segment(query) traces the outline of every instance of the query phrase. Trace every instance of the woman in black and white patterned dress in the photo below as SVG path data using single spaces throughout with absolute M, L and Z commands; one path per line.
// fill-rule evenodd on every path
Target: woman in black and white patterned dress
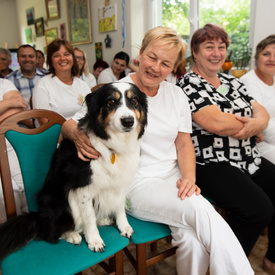
M 192 114 L 193 126 L 192 140 L 195 148 L 197 165 L 196 177 L 198 186 L 202 189 L 202 193 L 212 199 L 219 205 L 228 210 L 227 221 L 240 241 L 246 254 L 249 254 L 263 229 L 269 225 L 269 243 L 268 250 L 263 262 L 265 269 L 275 273 L 275 228 L 274 215 L 275 193 L 275 166 L 260 156 L 255 144 L 264 140 L 263 131 L 267 126 L 269 118 L 267 111 L 248 94 L 243 83 L 236 78 L 229 75 L 218 73 L 226 58 L 226 53 L 229 42 L 227 33 L 219 26 L 212 24 L 208 24 L 197 30 L 192 37 L 191 46 L 192 56 L 195 63 L 191 71 L 178 80 L 178 84 L 189 98 L 189 103 Z

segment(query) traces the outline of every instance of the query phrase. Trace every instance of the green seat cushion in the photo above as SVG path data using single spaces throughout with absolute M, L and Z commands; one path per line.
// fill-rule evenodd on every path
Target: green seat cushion
M 17 132 L 11 130 L 6 132 L 6 137 L 14 148 L 18 158 L 22 174 L 27 202 L 29 211 L 37 211 L 36 195 L 42 186 L 46 177 L 47 173 L 49 169 L 52 156 L 56 148 L 58 139 L 60 133 L 61 127 L 59 124 L 56 124 L 51 127 L 43 132 L 35 135 L 29 135 Z
M 121 236 L 118 230 L 115 226 L 108 226 L 104 227 L 99 227 L 100 234 L 106 246 L 104 252 L 94 252 L 89 249 L 85 240 L 82 240 L 81 245 L 75 245 L 68 243 L 61 239 L 58 244 L 52 244 L 42 241 L 31 241 L 26 247 L 11 254 L 4 259 L 1 265 L 1 269 L 2 275 L 53 275 L 74 274 L 90 267 L 102 261 L 128 245 L 130 241 L 126 238 Z
M 127 215 L 128 221 L 132 227 L 134 232 L 134 233 L 131 240 L 134 244 L 139 244 L 144 243 L 155 240 L 170 236 L 171 232 L 170 227 L 164 224 L 157 223 L 145 221 L 140 220 L 129 215 Z

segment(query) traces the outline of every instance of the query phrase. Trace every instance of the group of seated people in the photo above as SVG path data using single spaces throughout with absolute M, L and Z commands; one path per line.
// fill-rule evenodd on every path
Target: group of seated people
M 172 244 L 178 247 L 176 252 L 177 274 L 206 274 L 207 270 L 212 274 L 254 274 L 247 258 L 264 228 L 268 227 L 268 249 L 263 261 L 263 269 L 270 274 L 275 274 L 275 226 L 274 214 L 275 194 L 275 158 L 273 154 L 275 143 L 273 136 L 275 132 L 273 104 L 275 97 L 275 35 L 270 35 L 257 45 L 255 57 L 256 67 L 240 79 L 220 72 L 226 58 L 229 39 L 223 28 L 214 24 L 207 24 L 195 32 L 191 40 L 191 51 L 194 65 L 191 71 L 176 79 L 176 85 L 165 80 L 172 73 L 177 74 L 177 70 L 183 62 L 187 49 L 186 42 L 173 30 L 167 27 L 157 27 L 150 30 L 145 34 L 139 54 L 139 66 L 132 68 L 132 73 L 125 76 L 124 72 L 129 63 L 129 56 L 123 52 L 118 53 L 114 58 L 111 68 L 105 68 L 99 75 L 96 82 L 87 70 L 86 55 L 80 48 L 73 49 L 67 40 L 57 39 L 47 47 L 47 76 L 42 70 L 32 67 L 32 46 L 23 47 L 24 54 L 18 56 L 22 61 L 22 67 L 26 75 L 39 78 L 33 81 L 32 107 L 36 109 L 50 109 L 62 115 L 67 119 L 62 128 L 63 136 L 74 141 L 80 158 L 84 161 L 100 158 L 100 152 L 96 151 L 86 134 L 77 127 L 77 122 L 85 115 L 86 108 L 84 100 L 94 84 L 117 81 L 134 83 L 148 97 L 148 124 L 141 145 L 140 162 L 135 178 L 130 187 L 128 194 L 131 207 L 127 212 L 139 219 L 167 224 L 172 232 Z M 24 92 L 16 86 L 17 72 L 14 77 L 12 73 L 7 76 L 15 85 L 7 80 L 0 79 L 0 118 L 9 109 L 27 109 L 29 104 Z M 228 211 L 225 221 L 204 196 Z M 23 193 L 22 178 L 17 180 L 14 176 L 13 181 L 15 192 Z M 18 214 L 26 206 L 18 197 Z M 101 80 L 105 74 L 106 80 Z M 44 124 L 43 118 L 39 123 Z

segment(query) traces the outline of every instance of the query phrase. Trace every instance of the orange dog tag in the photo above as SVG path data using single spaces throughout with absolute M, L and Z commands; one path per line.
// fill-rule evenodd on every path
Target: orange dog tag
M 115 155 L 116 154 L 112 153 L 111 158 L 111 163 L 114 164 L 115 162 Z

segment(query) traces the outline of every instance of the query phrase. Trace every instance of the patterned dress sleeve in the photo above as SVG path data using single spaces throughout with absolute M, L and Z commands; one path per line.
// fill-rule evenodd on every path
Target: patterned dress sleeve
M 187 96 L 192 114 L 196 112 L 205 107 L 212 105 L 217 105 L 207 93 L 212 91 L 212 90 L 209 84 L 197 75 L 193 73 L 188 73 L 185 75 L 179 80 L 177 85 L 180 86 Z

